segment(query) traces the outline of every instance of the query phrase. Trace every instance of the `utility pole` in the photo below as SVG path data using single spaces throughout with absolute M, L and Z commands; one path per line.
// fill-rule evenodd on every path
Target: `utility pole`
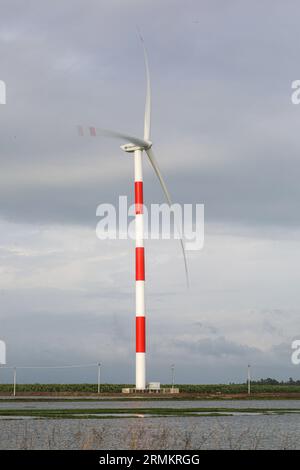
M 172 389 L 174 389 L 175 379 L 175 364 L 173 364 L 171 365 L 172 377 Z
M 98 384 L 97 393 L 100 394 L 101 384 L 100 380 L 101 376 L 100 377 L 101 371 L 101 363 L 98 363 Z
M 247 375 L 248 392 L 248 395 L 252 394 L 251 393 L 251 365 L 248 364 Z
M 13 395 L 15 398 L 16 394 L 16 385 L 17 375 L 17 371 L 16 367 L 14 367 L 13 378 Z

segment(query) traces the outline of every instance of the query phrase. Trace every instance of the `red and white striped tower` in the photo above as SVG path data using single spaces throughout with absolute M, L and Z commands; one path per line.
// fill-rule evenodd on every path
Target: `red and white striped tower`
M 144 232 L 143 221 L 143 186 L 142 163 L 142 149 L 135 148 L 134 153 L 134 168 L 135 190 L 135 227 L 136 251 L 135 255 L 136 261 L 136 341 L 136 388 L 141 390 L 146 388 L 146 367 L 145 360 L 146 346 L 145 323 L 145 294 L 144 290 L 145 280 L 145 270 L 144 249 L 143 230 Z

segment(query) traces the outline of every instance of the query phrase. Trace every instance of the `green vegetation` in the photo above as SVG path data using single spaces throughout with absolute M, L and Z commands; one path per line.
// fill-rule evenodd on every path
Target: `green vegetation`
M 17 384 L 17 392 L 44 393 L 97 393 L 97 384 L 44 384 L 37 383 L 33 384 Z M 133 384 L 101 384 L 101 392 L 106 393 L 121 393 L 123 387 L 133 387 Z M 11 393 L 12 389 L 12 384 L 0 384 L 0 393 Z
M 37 384 L 17 384 L 17 392 L 20 393 L 80 393 L 82 394 L 97 393 L 97 384 Z M 181 392 L 185 393 L 221 395 L 224 394 L 240 394 L 247 393 L 247 384 L 209 384 L 205 385 L 199 384 L 179 384 L 174 386 L 179 387 Z M 274 379 L 262 379 L 261 381 L 252 383 L 251 388 L 252 394 L 269 393 L 300 393 L 300 383 L 294 381 L 285 383 L 274 383 Z M 133 384 L 101 384 L 101 394 L 120 393 L 123 388 L 133 387 Z M 12 384 L 0 384 L 0 393 L 12 394 Z M 170 384 L 166 384 L 161 387 L 171 388 Z
M 100 418 L 145 417 L 179 417 L 223 416 L 229 416 L 235 413 L 271 414 L 284 414 L 295 413 L 300 414 L 300 409 L 287 408 L 277 408 L 273 409 L 267 408 L 226 408 L 218 407 L 200 408 L 138 408 L 128 409 L 126 408 L 86 409 L 23 409 L 19 410 L 15 409 L 0 409 L 0 417 L 27 417 L 53 419 L 89 419 Z

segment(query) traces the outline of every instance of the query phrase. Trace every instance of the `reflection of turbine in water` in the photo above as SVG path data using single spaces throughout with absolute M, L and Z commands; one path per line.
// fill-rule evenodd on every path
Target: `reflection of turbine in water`
M 120 147 L 126 152 L 134 155 L 134 175 L 135 197 L 135 228 L 136 250 L 136 389 L 142 390 L 146 388 L 146 377 L 145 356 L 146 348 L 145 325 L 145 294 L 144 290 L 145 276 L 143 229 L 143 186 L 142 157 L 143 151 L 145 151 L 159 181 L 167 201 L 170 206 L 172 204 L 170 196 L 154 155 L 150 138 L 151 116 L 151 95 L 150 78 L 148 60 L 143 38 L 140 35 L 143 47 L 146 72 L 147 84 L 146 99 L 144 121 L 144 135 L 143 139 L 134 137 L 127 134 L 105 129 L 92 127 L 87 128 L 87 134 L 93 137 L 100 136 L 106 136 L 128 141 L 128 142 Z M 183 241 L 180 239 L 183 254 L 187 284 L 188 282 L 188 274 L 187 265 Z M 83 127 L 79 126 L 78 131 L 81 136 L 85 136 L 85 131 Z

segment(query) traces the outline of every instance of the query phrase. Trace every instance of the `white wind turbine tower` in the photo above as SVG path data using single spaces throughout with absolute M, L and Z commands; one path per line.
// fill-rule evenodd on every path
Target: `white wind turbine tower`
M 121 149 L 134 156 L 134 175 L 135 197 L 135 211 L 136 275 L 136 390 L 145 390 L 146 386 L 146 365 L 145 356 L 146 350 L 145 299 L 145 292 L 144 288 L 145 280 L 144 243 L 143 236 L 144 232 L 143 225 L 143 179 L 142 162 L 143 152 L 145 151 L 161 186 L 168 204 L 172 205 L 171 197 L 159 168 L 152 149 L 152 141 L 150 140 L 151 118 L 151 91 L 149 67 L 147 54 L 142 36 L 140 35 L 143 47 L 147 82 L 144 122 L 144 138 L 138 138 L 122 133 L 106 129 L 91 127 L 85 129 L 81 126 L 78 127 L 79 135 L 83 136 L 87 134 L 93 137 L 100 136 L 107 136 L 127 141 L 128 143 L 121 145 Z M 182 239 L 180 237 L 181 248 L 182 248 L 187 283 L 188 285 L 188 274 L 186 256 Z

